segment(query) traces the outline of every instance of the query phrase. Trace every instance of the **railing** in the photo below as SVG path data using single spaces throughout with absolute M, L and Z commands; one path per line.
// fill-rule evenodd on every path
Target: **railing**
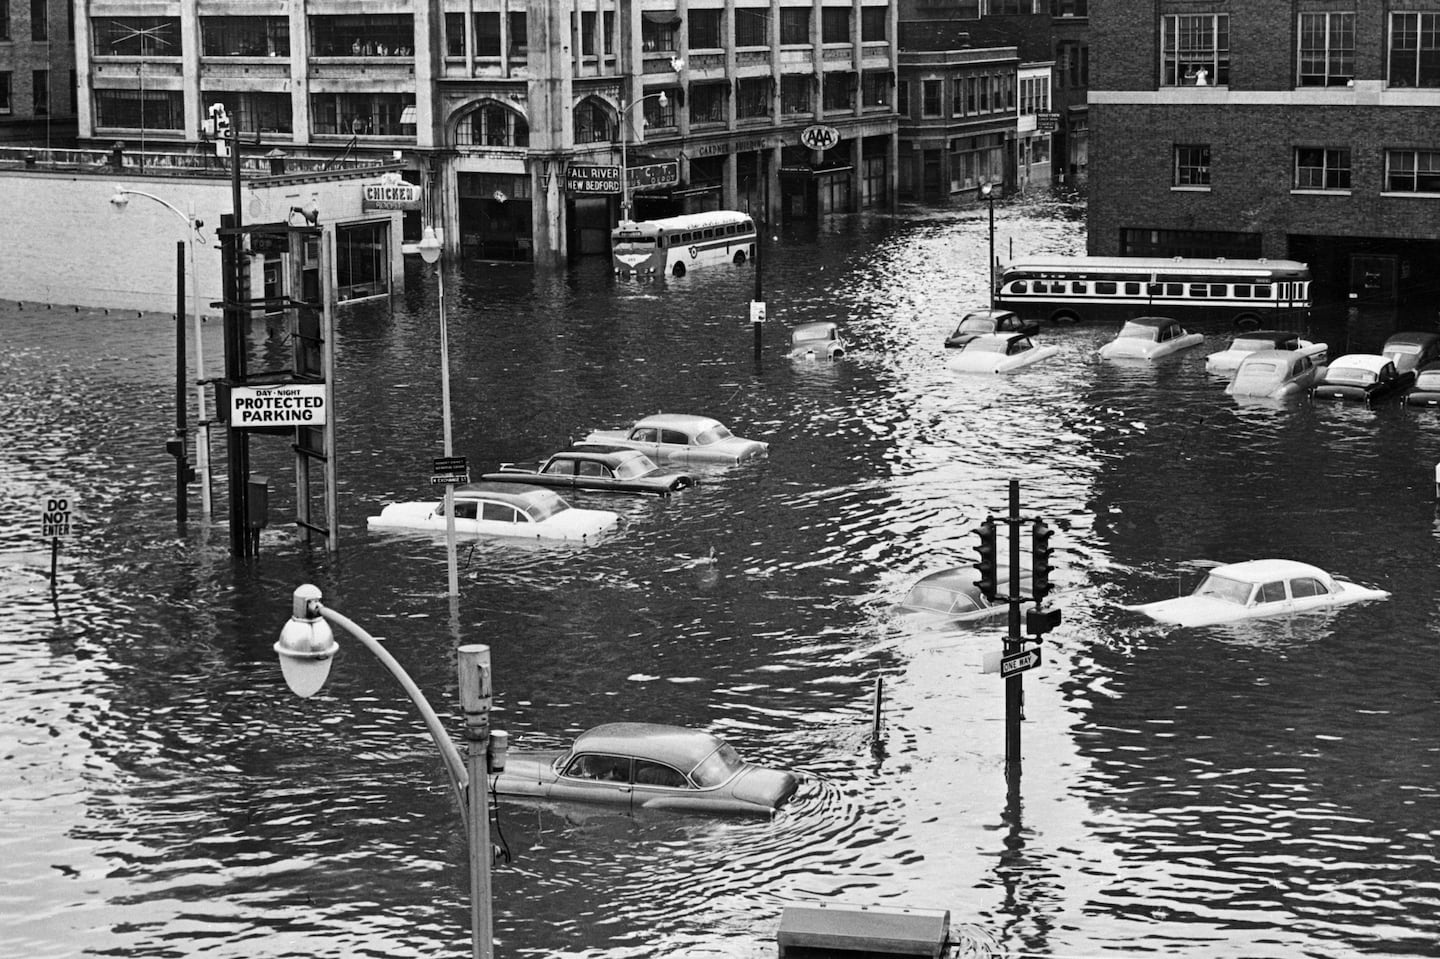
M 113 174 L 119 172 L 141 172 L 140 151 L 104 149 L 60 149 L 21 146 L 17 147 L 0 147 L 0 168 L 13 168 Z M 231 174 L 232 160 L 215 156 L 212 146 L 207 144 L 203 152 L 143 152 L 143 173 L 154 176 L 172 175 L 225 177 Z M 352 156 L 353 142 L 338 156 L 308 156 L 287 154 L 284 159 L 284 175 L 370 169 L 394 165 L 389 158 Z M 242 150 L 240 161 L 242 176 L 270 176 L 274 172 L 270 158 L 260 153 L 247 153 Z

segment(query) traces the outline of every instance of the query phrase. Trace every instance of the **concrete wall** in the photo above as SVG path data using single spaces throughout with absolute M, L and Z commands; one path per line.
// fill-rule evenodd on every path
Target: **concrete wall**
M 209 304 L 221 300 L 221 265 L 216 232 L 222 215 L 232 212 L 232 194 L 229 180 L 144 177 L 35 170 L 0 170 L 0 266 L 0 299 L 88 307 L 103 307 L 173 313 L 176 305 L 175 244 L 191 236 L 184 215 L 192 211 L 204 223 L 195 252 L 201 310 L 207 316 L 219 315 Z M 271 180 L 242 183 L 243 222 L 251 224 L 286 220 L 290 207 L 315 203 L 321 227 L 386 218 L 390 223 L 391 277 L 403 276 L 400 213 L 362 210 L 361 186 L 380 177 L 319 182 Z M 150 197 L 132 195 L 123 210 L 110 202 L 118 187 L 154 195 L 181 211 L 179 215 Z M 189 277 L 187 249 L 187 310 L 194 300 L 193 280 Z M 258 285 L 261 270 L 252 271 Z

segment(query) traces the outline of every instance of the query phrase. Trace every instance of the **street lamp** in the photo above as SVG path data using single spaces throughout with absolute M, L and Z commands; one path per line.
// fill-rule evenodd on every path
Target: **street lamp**
M 442 389 L 443 454 L 447 459 L 453 456 L 449 368 L 448 357 L 448 320 L 445 297 L 442 229 L 425 226 L 420 243 L 402 245 L 402 253 L 418 253 L 425 263 L 437 265 L 437 292 L 440 332 L 440 358 Z M 449 596 L 458 597 L 458 573 L 453 491 L 455 484 L 446 482 L 445 486 L 444 507 L 446 518 L 446 536 Z
M 197 267 L 196 244 L 204 239 L 199 232 L 204 223 L 195 216 L 192 202 L 188 213 L 183 212 L 174 205 L 158 196 L 147 192 L 116 186 L 109 201 L 117 212 L 124 212 L 131 196 L 144 197 L 157 203 L 169 210 L 186 223 L 188 230 L 189 253 L 192 294 L 193 333 L 196 374 L 194 382 L 197 407 L 197 439 L 196 448 L 197 473 L 201 488 L 202 513 L 208 517 L 212 511 L 212 498 L 210 468 L 210 422 L 206 413 L 205 381 L 200 286 Z
M 989 242 L 989 308 L 993 310 L 995 303 L 995 250 L 994 245 L 995 237 L 994 214 L 994 183 L 988 182 L 981 186 L 980 192 L 988 200 Z
M 646 95 L 626 105 L 622 105 L 620 118 L 621 187 L 622 191 L 621 222 L 631 222 L 631 206 L 628 176 L 628 167 L 626 141 L 627 137 L 626 133 L 629 121 L 629 114 L 636 107 L 653 98 L 663 107 L 667 106 L 669 101 L 665 90 L 658 93 Z
M 318 692 L 329 673 L 332 660 L 339 648 L 330 625 L 339 626 L 371 651 L 400 683 L 416 707 L 440 753 L 457 800 L 467 837 L 471 883 L 472 959 L 493 959 L 493 924 L 491 906 L 489 811 L 486 784 L 490 739 L 489 718 L 492 702 L 490 647 L 478 644 L 458 647 L 459 692 L 466 723 L 467 756 L 463 758 L 435 712 L 411 677 L 376 639 L 350 619 L 323 605 L 319 588 L 306 584 L 294 590 L 292 614 L 274 645 L 286 683 L 299 697 L 308 698 Z M 503 733 L 496 732 L 496 769 L 503 768 Z

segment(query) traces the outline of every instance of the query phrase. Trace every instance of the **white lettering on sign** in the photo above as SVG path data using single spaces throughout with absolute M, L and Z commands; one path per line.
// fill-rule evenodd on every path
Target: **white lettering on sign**
M 839 130 L 833 127 L 821 125 L 813 125 L 804 129 L 801 134 L 801 144 L 809 149 L 825 151 L 839 144 L 840 136 Z
M 42 537 L 53 538 L 72 535 L 72 515 L 68 498 L 60 497 L 50 497 L 45 500 L 44 509 L 42 513 Z
M 294 384 L 284 386 L 262 387 L 234 387 L 231 392 L 231 407 L 232 425 L 239 428 L 277 426 L 323 426 L 327 420 L 325 388 L 322 384 Z

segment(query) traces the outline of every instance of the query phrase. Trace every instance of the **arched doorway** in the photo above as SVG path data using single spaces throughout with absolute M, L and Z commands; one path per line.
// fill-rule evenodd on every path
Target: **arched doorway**
M 460 255 L 467 258 L 509 261 L 529 261 L 533 259 L 533 233 L 531 202 L 531 180 L 525 160 L 529 144 L 529 123 L 520 111 L 496 100 L 481 100 L 457 119 L 454 131 L 457 209 Z

